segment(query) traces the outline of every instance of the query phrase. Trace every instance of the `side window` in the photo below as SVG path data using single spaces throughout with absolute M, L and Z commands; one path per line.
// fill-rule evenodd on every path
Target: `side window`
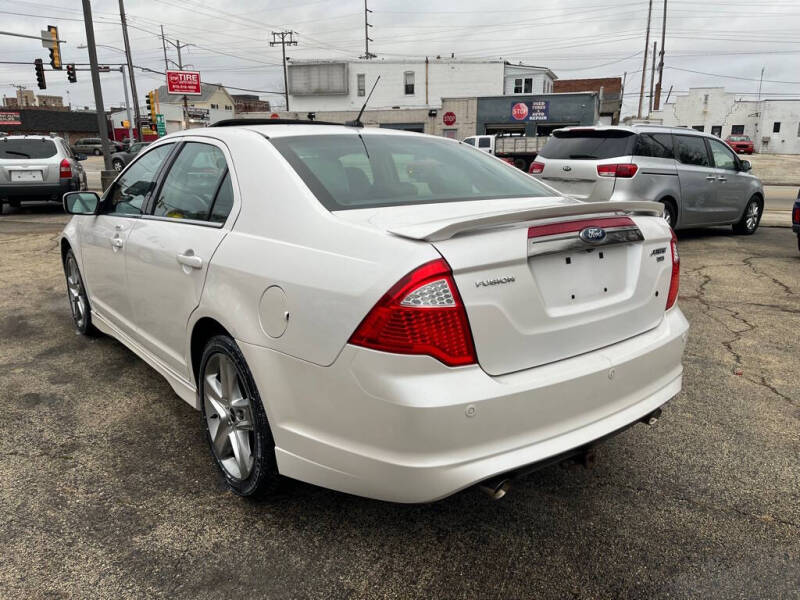
M 213 206 L 210 217 L 210 221 L 223 224 L 226 220 L 232 208 L 233 202 L 233 191 L 230 174 L 231 173 L 227 172 L 218 190 Z
M 178 219 L 208 220 L 214 198 L 220 183 L 227 169 L 227 165 L 222 151 L 213 145 L 195 142 L 189 142 L 184 145 L 165 178 L 154 207 L 154 215 Z
M 634 151 L 635 156 L 661 158 L 670 159 L 674 158 L 673 153 L 672 134 L 656 133 L 643 133 L 638 135 Z
M 475 146 L 475 138 L 471 137 L 463 140 L 463 142 L 470 145 Z
M 490 145 L 490 140 L 487 136 L 483 138 L 479 138 L 478 142 L 478 147 L 481 148 L 489 148 L 491 144 Z
M 146 197 L 154 187 L 156 177 L 161 166 L 173 148 L 175 144 L 164 144 L 140 156 L 115 183 L 109 190 L 104 200 L 105 212 L 111 214 L 138 215 L 142 214 Z
M 718 141 L 709 138 L 709 142 L 715 166 L 718 168 L 730 170 L 736 170 L 736 159 L 732 151 L 724 144 Z
M 357 75 L 357 96 L 365 96 L 365 88 L 366 84 L 365 79 L 365 74 L 361 73 Z
M 701 166 L 710 166 L 709 156 L 703 138 L 699 136 L 674 135 L 675 147 L 675 152 L 678 159 L 682 164 Z

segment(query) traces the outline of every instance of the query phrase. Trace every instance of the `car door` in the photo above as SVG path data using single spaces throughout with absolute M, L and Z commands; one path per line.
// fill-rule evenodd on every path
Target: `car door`
M 739 170 L 739 161 L 732 150 L 726 144 L 711 138 L 707 139 L 713 159 L 717 181 L 716 192 L 717 196 L 716 201 L 720 208 L 722 218 L 732 223 L 739 219 L 749 198 L 750 188 L 750 181 L 746 176 L 742 176 Z
M 229 230 L 226 223 L 234 203 L 234 184 L 230 158 L 224 145 L 213 140 L 191 140 L 181 146 L 152 201 L 148 213 L 139 220 L 128 240 L 127 273 L 128 294 L 133 304 L 142 344 L 168 367 L 186 378 L 190 377 L 185 355 L 188 318 L 199 303 L 209 264 L 216 249 Z
M 720 212 L 716 203 L 716 175 L 703 137 L 698 135 L 689 135 L 675 134 L 673 137 L 681 194 L 679 210 L 679 222 L 681 226 L 690 226 L 710 224 L 718 221 Z
M 148 198 L 155 186 L 159 173 L 175 144 L 164 144 L 142 154 L 134 164 L 115 180 L 103 196 L 99 215 L 80 219 L 79 230 L 83 274 L 93 309 L 113 325 L 129 335 L 135 330 L 132 308 L 126 287 L 126 241 L 133 227 L 142 214 Z

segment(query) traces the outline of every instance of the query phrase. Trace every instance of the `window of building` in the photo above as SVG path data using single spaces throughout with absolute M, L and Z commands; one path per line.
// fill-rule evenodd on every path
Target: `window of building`
M 514 80 L 514 84 L 513 93 L 517 94 L 522 93 L 523 80 L 520 78 L 518 78 Z
M 800 136 L 800 123 L 798 123 L 798 132 L 797 134 L 799 138 Z
M 404 73 L 404 89 L 405 95 L 414 95 L 415 77 L 413 71 L 408 71 Z
M 716 126 L 712 126 L 711 129 L 711 134 L 718 137 L 721 137 L 722 132 L 722 128 L 721 124 Z
M 704 132 L 704 126 L 702 125 L 696 125 L 691 127 L 693 129 L 700 132 Z
M 224 108 L 226 110 L 232 110 L 232 106 L 228 105 L 225 105 Z
M 773 125 L 773 133 L 779 133 L 780 131 L 781 126 L 781 122 L 774 122 Z
M 532 93 L 533 91 L 533 79 L 531 78 L 525 78 L 524 83 L 524 93 Z
M 733 125 L 731 129 L 731 135 L 743 135 L 744 133 L 744 125 Z
M 210 108 L 214 109 L 218 109 L 219 107 L 219 105 L 217 104 L 212 103 L 211 105 L 210 103 Z
M 361 73 L 362 74 L 357 74 L 357 96 L 365 96 L 365 74 Z

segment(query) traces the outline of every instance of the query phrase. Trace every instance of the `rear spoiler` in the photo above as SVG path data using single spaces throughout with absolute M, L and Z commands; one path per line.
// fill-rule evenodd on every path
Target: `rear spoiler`
M 607 202 L 588 202 L 571 205 L 548 206 L 507 211 L 431 221 L 411 225 L 390 227 L 389 232 L 400 237 L 433 242 L 449 239 L 458 233 L 535 220 L 574 216 L 597 215 L 603 214 L 663 216 L 663 205 L 657 202 L 641 201 L 609 201 Z

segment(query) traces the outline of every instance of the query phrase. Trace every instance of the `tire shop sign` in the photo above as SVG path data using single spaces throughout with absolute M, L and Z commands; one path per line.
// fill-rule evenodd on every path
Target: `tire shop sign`
M 183 71 L 169 70 L 166 72 L 167 82 L 167 88 L 168 94 L 191 95 L 202 95 L 202 91 L 200 77 L 200 73 L 195 71 Z
M 549 101 L 542 101 L 514 102 L 511 105 L 511 118 L 516 121 L 547 121 L 549 118 Z

